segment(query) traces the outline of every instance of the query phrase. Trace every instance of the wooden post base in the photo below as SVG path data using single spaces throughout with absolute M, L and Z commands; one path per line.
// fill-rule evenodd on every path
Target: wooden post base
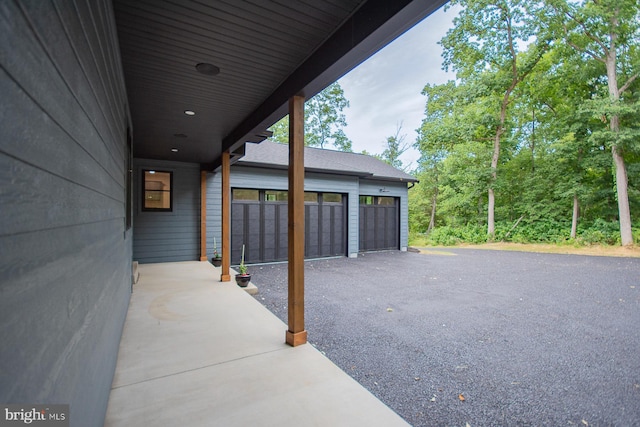
M 286 335 L 286 344 L 287 344 L 293 347 L 307 343 L 307 332 L 306 330 L 296 333 L 287 330 Z
M 220 280 L 222 282 L 227 282 L 231 281 L 231 276 L 229 275 L 223 275 L 225 274 L 221 275 Z

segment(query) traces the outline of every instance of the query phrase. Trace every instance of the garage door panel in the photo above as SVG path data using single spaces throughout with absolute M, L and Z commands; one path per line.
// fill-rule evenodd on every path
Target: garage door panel
M 261 206 L 258 204 L 248 204 L 246 207 L 246 224 L 247 232 L 245 236 L 245 262 L 255 262 L 261 259 L 260 244 L 262 238 L 261 234 L 262 226 L 260 219 L 261 213 Z
M 278 208 L 278 235 L 277 233 L 278 242 L 277 244 L 278 250 L 276 258 L 273 260 L 286 260 L 288 256 L 288 237 L 287 239 L 288 231 L 288 205 L 279 205 Z
M 261 191 L 260 201 L 252 202 L 245 201 L 232 201 L 232 264 L 240 263 L 240 255 L 243 242 L 246 246 L 245 253 L 245 262 L 253 263 L 286 260 L 288 256 L 288 207 L 286 203 L 280 200 L 267 199 L 265 195 L 266 191 Z M 322 202 L 322 193 L 319 193 L 318 202 L 305 201 L 305 257 L 311 258 L 338 255 L 344 255 L 346 251 L 346 245 L 345 204 L 332 201 L 325 206 Z
M 344 223 L 345 219 L 343 206 L 331 205 L 325 207 L 329 219 L 324 222 L 323 226 L 326 231 L 324 235 L 323 248 L 325 248 L 326 252 L 335 255 L 343 254 L 345 251 L 345 241 L 344 237 L 346 234 Z
M 310 258 L 319 257 L 319 234 L 321 231 L 318 226 L 319 218 L 319 206 L 315 205 L 305 204 L 305 257 Z
M 332 239 L 331 225 L 333 217 L 331 206 L 321 206 L 321 225 L 322 233 L 320 236 L 320 252 L 324 254 L 333 254 Z
M 390 207 L 386 209 L 385 224 L 385 246 L 389 248 L 397 248 L 398 225 L 397 210 L 395 207 Z
M 231 256 L 232 260 L 240 260 L 242 245 L 244 240 L 245 208 L 245 204 L 233 204 L 231 211 L 231 233 L 232 249 Z
M 276 237 L 278 230 L 277 205 L 271 204 L 264 204 L 263 221 L 263 237 L 264 257 L 268 259 L 273 259 L 275 256 L 277 245 L 277 241 Z
M 393 201 L 387 197 L 384 204 L 366 204 L 361 202 L 359 211 L 360 213 L 360 222 L 359 226 L 360 234 L 359 239 L 360 247 L 360 251 L 384 250 L 389 249 L 398 249 L 399 245 L 399 205 L 397 197 Z

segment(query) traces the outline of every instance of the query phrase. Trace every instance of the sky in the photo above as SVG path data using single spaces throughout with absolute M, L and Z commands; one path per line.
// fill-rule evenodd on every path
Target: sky
M 426 84 L 441 84 L 455 77 L 453 73 L 447 73 L 442 70 L 442 49 L 437 43 L 452 26 L 452 20 L 456 16 L 458 9 L 451 8 L 446 12 L 441 8 L 391 43 L 338 81 L 344 91 L 345 98 L 349 101 L 350 107 L 342 111 L 346 114 L 347 127 L 343 129 L 353 144 L 353 152 L 365 151 L 380 155 L 385 148 L 386 137 L 395 135 L 398 125 L 402 126 L 399 136 L 406 135 L 405 141 L 412 145 L 418 136 L 415 130 L 419 128 L 424 115 L 425 99 L 421 92 Z M 418 150 L 411 148 L 400 157 L 405 167 L 409 165 L 409 169 L 416 169 L 419 156 Z

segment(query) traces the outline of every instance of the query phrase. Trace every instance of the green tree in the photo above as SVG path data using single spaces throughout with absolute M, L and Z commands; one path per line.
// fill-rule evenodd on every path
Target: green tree
M 426 85 L 422 92 L 427 98 L 425 105 L 425 116 L 418 131 L 418 137 L 414 145 L 421 153 L 418 171 L 421 183 L 419 188 L 422 195 L 428 199 L 430 203 L 422 203 L 423 208 L 430 210 L 428 225 L 426 229 L 427 234 L 435 227 L 439 192 L 441 183 L 440 176 L 443 167 L 442 163 L 455 144 L 463 140 L 462 132 L 464 128 L 461 124 L 463 120 L 463 115 L 460 108 L 456 108 L 459 102 L 458 89 L 455 82 L 451 81 L 441 85 Z
M 524 80 L 533 69 L 548 48 L 548 44 L 545 39 L 539 37 L 541 21 L 536 17 L 537 11 L 531 8 L 535 3 L 524 0 L 452 0 L 446 7 L 457 5 L 464 6 L 459 16 L 454 19 L 454 26 L 440 42 L 443 47 L 444 66 L 447 71 L 450 66 L 465 84 L 474 85 L 478 94 L 493 105 L 493 150 L 490 163 L 491 179 L 488 187 L 487 234 L 491 240 L 495 235 L 495 187 L 501 149 L 501 141 L 507 130 L 507 111 L 514 91 Z M 520 46 L 530 42 L 529 49 L 520 53 Z M 535 36 L 539 36 L 537 40 L 532 41 Z
M 553 7 L 557 26 L 564 34 L 566 42 L 585 60 L 592 60 L 601 64 L 603 88 L 598 97 L 587 102 L 585 107 L 602 120 L 603 127 L 592 134 L 593 138 L 605 143 L 611 150 L 615 172 L 615 180 L 617 195 L 621 241 L 622 245 L 633 245 L 630 207 L 628 191 L 628 177 L 625 156 L 633 156 L 636 151 L 640 134 L 637 125 L 640 115 L 640 104 L 630 91 L 640 75 L 640 5 L 637 0 L 593 0 L 576 3 L 565 0 L 548 0 Z
M 352 143 L 343 131 L 347 124 L 343 110 L 349 106 L 349 101 L 344 97 L 344 93 L 339 83 L 335 82 L 316 95 L 305 102 L 305 145 L 315 147 L 326 148 L 330 145 L 341 151 L 352 152 Z M 272 140 L 281 143 L 288 144 L 289 120 L 288 115 L 269 128 L 273 133 Z

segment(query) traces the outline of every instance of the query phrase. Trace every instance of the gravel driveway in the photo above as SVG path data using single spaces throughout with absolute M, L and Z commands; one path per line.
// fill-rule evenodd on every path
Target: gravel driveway
M 597 257 L 463 249 L 451 249 L 424 254 L 392 252 L 366 254 L 354 259 L 342 258 L 305 262 L 306 327 L 312 344 L 414 426 L 640 426 L 640 259 Z M 287 312 L 287 264 L 249 266 L 259 293 L 254 297 L 286 322 Z

